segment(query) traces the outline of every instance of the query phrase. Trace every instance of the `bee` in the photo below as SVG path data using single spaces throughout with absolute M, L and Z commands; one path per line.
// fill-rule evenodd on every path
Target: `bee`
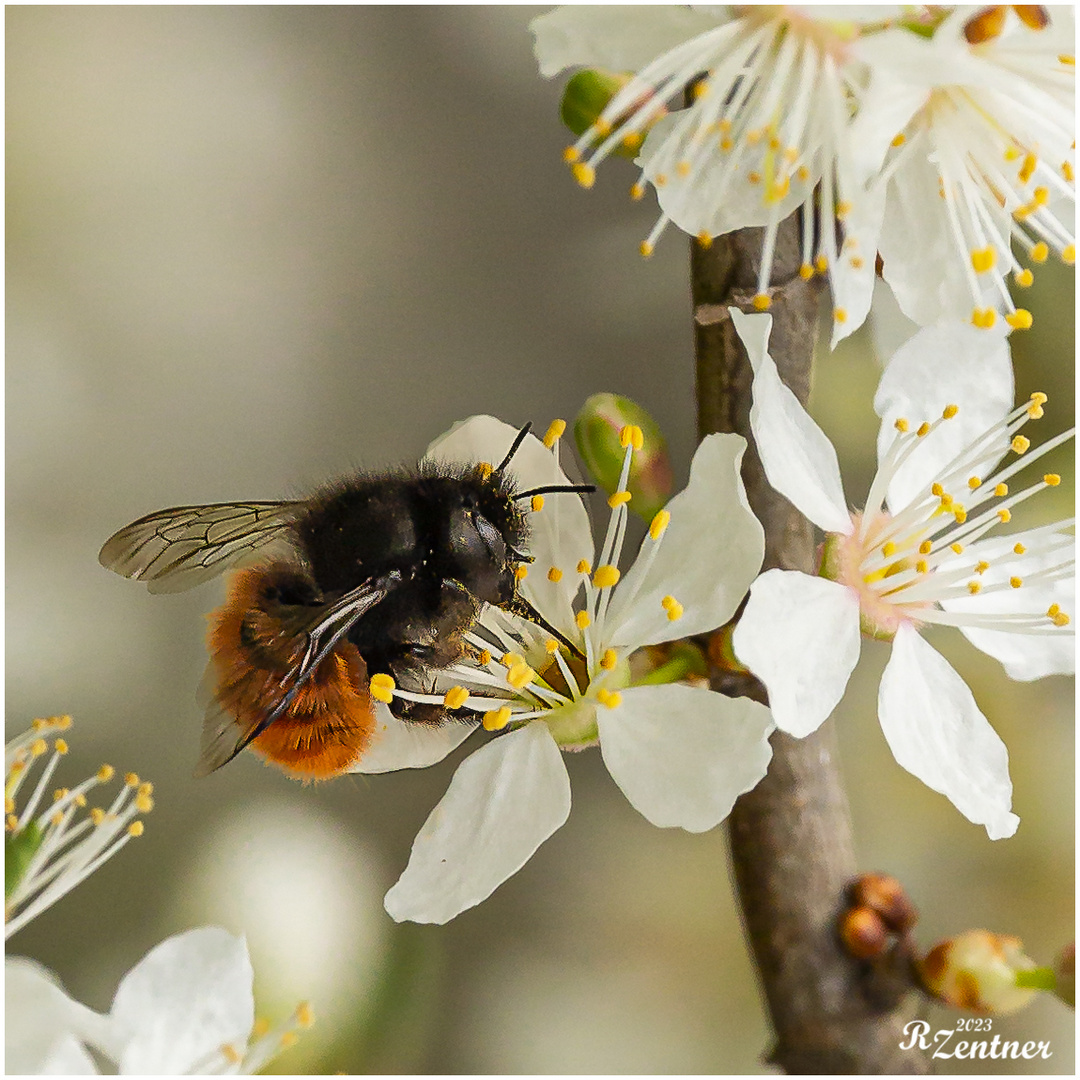
M 430 462 L 377 474 L 357 474 L 327 485 L 305 501 L 245 502 L 175 507 L 148 515 L 119 530 L 101 547 L 99 562 L 122 576 L 145 581 L 151 592 L 179 592 L 232 569 L 225 604 L 209 616 L 209 662 L 199 696 L 205 712 L 197 777 L 220 768 L 248 746 L 291 776 L 306 780 L 330 779 L 357 766 L 371 742 L 377 725 L 370 680 L 379 673 L 414 691 L 431 693 L 437 672 L 475 652 L 466 639 L 486 603 L 531 620 L 577 655 L 580 651 L 544 619 L 517 589 L 522 567 L 530 562 L 528 501 L 549 492 L 591 492 L 591 485 L 554 485 L 519 491 L 509 467 L 531 427 L 526 423 L 499 464 L 452 465 Z M 388 708 L 401 721 L 439 725 L 452 718 L 444 706 L 393 696 Z

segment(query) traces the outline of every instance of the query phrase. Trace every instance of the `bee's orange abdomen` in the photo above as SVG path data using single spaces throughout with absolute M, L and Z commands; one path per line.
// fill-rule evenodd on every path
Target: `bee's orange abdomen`
M 250 745 L 255 751 L 289 775 L 304 780 L 325 780 L 345 773 L 359 762 L 370 742 L 376 722 L 369 692 L 366 664 L 355 646 L 343 640 L 323 661 L 299 691 L 286 712 L 271 723 Z M 239 736 L 257 726 L 278 703 L 289 687 L 280 685 L 284 675 L 304 650 L 306 637 L 288 630 L 279 614 L 264 596 L 265 569 L 239 571 L 231 580 L 228 602 L 212 615 L 208 644 L 217 678 L 214 697 L 235 720 Z

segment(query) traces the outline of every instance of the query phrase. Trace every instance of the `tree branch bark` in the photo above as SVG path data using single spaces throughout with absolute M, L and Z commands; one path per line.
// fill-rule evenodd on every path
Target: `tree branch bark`
M 768 1059 L 791 1073 L 923 1073 L 929 1070 L 925 1053 L 901 1050 L 903 1019 L 873 1003 L 865 967 L 842 951 L 836 928 L 845 889 L 856 873 L 850 816 L 837 765 L 834 731 L 829 721 L 814 734 L 799 741 L 777 731 L 771 739 L 774 756 L 765 780 L 737 801 L 729 820 L 730 849 L 744 921 L 778 1039 Z M 754 447 L 749 424 L 752 371 L 726 309 L 731 304 L 752 311 L 764 230 L 746 229 L 716 239 L 708 249 L 691 241 L 691 283 L 694 308 L 699 437 L 715 431 L 741 433 L 750 443 L 742 468 L 749 501 L 766 532 L 764 569 L 776 567 L 814 573 L 815 545 L 811 524 L 769 486 Z M 813 351 L 818 333 L 819 277 L 806 281 L 798 275 L 801 258 L 797 218 L 781 224 L 773 266 L 770 351 L 782 378 L 805 406 L 809 395 Z M 766 698 L 758 681 L 717 675 L 713 687 L 729 694 Z

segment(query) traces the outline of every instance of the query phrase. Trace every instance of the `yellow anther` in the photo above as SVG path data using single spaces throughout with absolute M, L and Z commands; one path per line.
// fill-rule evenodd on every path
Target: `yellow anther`
M 90 809 L 89 816 L 91 821 L 94 826 L 99 826 L 106 820 L 106 814 L 103 808 L 95 807 Z
M 514 568 L 514 575 L 517 580 L 520 581 L 524 580 L 527 576 L 528 572 L 528 566 L 525 564 L 520 564 Z
M 53 793 L 54 802 L 58 802 L 67 795 L 70 794 L 70 789 L 64 788 L 58 788 Z
M 30 748 L 30 756 L 37 757 L 44 755 L 48 749 L 48 745 L 45 739 L 38 738 L 34 741 Z
M 140 784 L 140 780 L 137 774 L 133 772 L 127 772 L 124 777 L 124 781 L 126 785 L 133 788 L 137 788 Z
M 1018 434 L 1013 439 L 1010 445 L 1012 450 L 1020 456 L 1030 448 L 1030 441 L 1027 437 Z
M 973 476 L 968 479 L 968 485 L 971 490 L 974 490 L 981 486 L 982 480 L 977 476 Z
M 1002 508 L 997 511 L 997 515 L 1003 524 L 1011 521 L 1011 511 L 1007 508 Z
M 997 313 L 995 309 L 991 307 L 981 308 L 976 307 L 973 311 L 971 319 L 972 324 L 979 328 L 986 329 L 992 328 L 996 321 Z
M 1062 54 L 1057 57 L 1058 60 L 1062 65 L 1072 67 L 1075 65 L 1075 57 L 1067 54 Z
M 628 149 L 635 149 L 642 144 L 643 138 L 641 132 L 629 132 L 621 138 L 622 146 Z
M 391 675 L 384 673 L 378 673 L 370 679 L 369 687 L 371 696 L 387 704 L 391 702 L 393 697 L 393 692 L 396 688 L 396 683 Z
M 966 521 L 967 517 L 966 509 L 962 505 L 958 504 L 951 508 L 955 519 L 958 524 L 962 524 Z
M 639 182 L 635 182 L 630 189 L 630 195 L 633 200 L 638 201 L 642 199 L 646 193 L 646 189 L 645 185 Z
M 484 713 L 482 720 L 482 725 L 486 731 L 495 731 L 503 729 L 507 724 L 511 716 L 511 710 L 508 706 L 503 706 L 498 709 Z
M 1062 261 L 1067 265 L 1074 265 L 1075 261 L 1075 244 L 1069 244 L 1064 247 L 1061 253 Z
M 75 796 L 74 801 L 76 806 L 80 808 L 85 808 L 87 801 L 85 795 L 82 793 L 80 793 Z
M 621 694 L 617 692 L 609 692 L 603 703 L 608 709 L 613 709 L 621 705 Z
M 288 1049 L 295 1045 L 298 1040 L 298 1037 L 295 1032 L 287 1030 L 281 1034 L 279 1041 L 279 1045 L 282 1050 Z
M 799 275 L 804 280 L 810 280 L 814 274 L 814 267 L 809 263 L 803 263 L 799 269 Z
M 1052 603 L 1046 612 L 1047 616 L 1052 618 L 1059 614 L 1061 610 L 1060 605 L 1056 603 Z
M 691 164 L 689 160 L 683 159 L 678 162 L 676 166 L 676 172 L 678 176 L 685 177 L 689 175 L 691 171 Z
M 1013 311 L 1006 314 L 1005 317 L 1006 322 L 1014 329 L 1027 329 L 1031 327 L 1033 320 L 1031 313 L 1026 309 L 1018 308 Z
M 1060 484 L 1061 478 L 1059 474 L 1048 473 L 1043 476 L 1043 482 L 1048 486 L 1056 487 Z
M 1053 616 L 1052 615 L 1052 620 L 1055 626 L 1059 627 L 1063 627 L 1069 624 L 1070 620 L 1068 615 L 1063 612 L 1060 612 Z
M 1011 587 L 1015 589 L 1021 587 L 1023 583 L 1022 579 L 1018 576 L 1012 576 L 1009 580 Z
M 1034 278 L 1032 271 L 1027 267 L 1014 274 L 1014 281 L 1018 287 L 1028 288 L 1032 285 Z
M 640 255 L 644 258 L 648 258 L 653 254 L 654 248 L 652 244 L 647 241 L 642 241 L 639 246 Z
M 599 704 L 606 704 L 612 694 L 606 687 L 601 687 L 597 692 L 596 697 Z
M 944 490 L 942 486 L 939 482 L 935 482 L 931 488 L 932 495 L 939 498 L 944 495 Z
M 1009 491 L 1008 485 L 1004 482 L 1000 482 L 995 486 L 994 493 L 995 496 L 1001 498 L 1007 495 Z
M 534 680 L 536 673 L 529 665 L 522 663 L 516 665 L 509 669 L 506 678 L 509 685 L 515 689 L 522 689 Z
M 14 799 L 10 797 L 5 797 L 5 814 L 12 814 L 15 810 L 15 803 Z
M 1024 544 L 1018 542 L 1013 548 L 1013 552 L 1018 555 L 1022 555 L 1026 553 L 1026 548 Z
M 501 658 L 500 663 L 508 669 L 516 665 L 525 663 L 524 657 L 519 654 L 511 652 L 507 652 Z
M 632 496 L 630 491 L 625 490 L 614 492 L 608 499 L 608 504 L 610 508 L 614 509 L 620 505 L 627 503 L 631 500 Z
M 620 444 L 624 449 L 632 446 L 633 450 L 640 451 L 643 446 L 643 436 L 642 429 L 636 425 L 624 425 L 620 430 L 619 434 Z
M 538 494 L 531 497 L 531 508 L 533 512 L 540 512 L 543 508 L 545 500 L 543 495 Z
M 920 554 L 929 554 L 932 550 L 933 545 L 931 540 L 926 540 L 921 543 L 918 549 Z
M 128 835 L 132 837 L 140 837 L 144 831 L 144 823 L 140 820 L 135 820 L 127 828 Z
M 553 638 L 548 638 L 545 642 L 545 650 L 548 655 L 555 655 L 559 650 L 559 642 Z
M 266 1035 L 270 1029 L 270 1024 L 268 1020 L 263 1017 L 258 1017 L 255 1021 L 252 1027 L 251 1034 L 251 1039 L 259 1039 Z
M 824 274 L 828 268 L 828 260 L 825 254 L 821 253 L 816 256 L 814 262 L 815 268 L 818 273 Z
M 58 754 L 63 755 L 68 753 L 69 747 L 66 741 L 61 738 L 57 738 L 54 743 L 54 751 Z
M 649 531 L 650 538 L 656 541 L 661 537 L 668 526 L 671 518 L 670 512 L 666 510 L 660 510 L 654 516 L 650 524 Z
M 712 236 L 707 231 L 703 230 L 698 233 L 696 238 L 698 243 L 701 248 L 706 250 L 711 247 L 713 240 Z
M 605 670 L 611 670 L 616 666 L 617 660 L 617 655 L 614 649 L 609 648 L 605 650 L 600 660 L 600 666 Z
M 99 769 L 96 775 L 98 782 L 103 783 L 107 783 L 112 780 L 116 770 L 110 765 L 104 763 Z
M 916 571 L 920 574 L 926 574 L 928 571 L 928 564 L 926 560 L 918 560 L 916 563 Z
M 591 623 L 591 618 L 587 612 L 583 610 L 577 613 L 575 617 L 575 623 L 578 628 L 582 630 L 586 629 Z
M 928 434 L 931 429 L 931 426 L 929 422 L 923 422 L 919 427 L 916 432 L 917 437 L 921 438 Z
M 1048 395 L 1040 391 L 1036 391 L 1031 394 L 1029 399 L 1033 404 L 1040 405 L 1046 404 L 1048 401 Z
M 154 789 L 154 786 L 152 782 L 144 781 L 139 787 L 138 794 L 148 796 L 152 794 Z
M 842 324 L 846 322 L 847 318 L 847 314 L 846 309 L 839 307 L 833 308 L 833 317 L 835 322 Z
M 312 1008 L 308 1002 L 301 1002 L 297 1007 L 295 1014 L 296 1022 L 303 1028 L 308 1028 L 313 1025 L 315 1018 Z
M 1035 171 L 1038 161 L 1036 154 L 1028 153 L 1025 157 L 1022 165 L 1018 173 L 1018 178 L 1020 182 L 1025 184 L 1029 182 Z
M 861 269 L 864 264 L 862 257 L 854 256 L 849 259 L 850 266 L 855 269 Z
M 467 701 L 469 697 L 469 691 L 460 686 L 455 686 L 448 689 L 444 695 L 443 705 L 450 710 L 455 710 L 461 708 Z
M 32 723 L 32 729 L 35 731 L 39 731 L 50 725 L 49 724 L 49 720 L 42 718 L 35 718 Z
M 6 818 L 6 826 L 8 831 L 14 832 L 17 830 L 19 821 L 17 816 L 13 814 L 8 814 Z
M 1049 197 L 1048 189 L 1044 186 L 1038 186 L 1033 190 L 1032 197 L 1032 201 L 1036 207 L 1040 207 L 1044 206 L 1048 203 Z
M 684 610 L 682 605 L 671 597 L 665 597 L 663 604 L 669 621 L 677 621 L 682 617 Z
M 889 541 L 882 546 L 882 554 L 887 558 L 895 554 L 897 549 L 895 542 Z
M 945 421 L 951 419 L 957 415 L 959 408 L 956 404 L 949 404 L 943 409 L 942 417 Z
M 811 174 L 809 168 L 805 165 L 801 165 L 796 171 L 796 175 L 799 180 L 804 183 L 810 179 Z
M 620 572 L 615 566 L 609 565 L 604 565 L 597 568 L 593 576 L 593 584 L 598 588 L 608 588 L 614 586 L 618 581 L 620 577 Z
M 64 812 L 58 809 L 50 817 L 51 824 L 55 827 L 59 827 L 62 823 L 64 819 Z
M 611 134 L 612 128 L 611 122 L 603 117 L 598 117 L 592 126 L 592 131 L 601 138 L 605 138 Z
M 595 172 L 594 168 L 583 162 L 576 162 L 571 165 L 572 174 L 579 185 L 586 189 L 591 188 L 595 182 Z
M 1038 241 L 1032 248 L 1030 255 L 1031 260 L 1038 264 L 1045 262 L 1049 255 L 1049 246 L 1043 241 Z
M 73 722 L 71 715 L 63 715 L 53 718 L 53 724 L 57 730 L 63 731 L 69 729 Z
M 981 575 L 990 567 L 990 564 L 984 560 L 980 560 L 975 567 L 975 572 Z
M 1067 181 L 1072 182 L 1074 181 L 1074 170 L 1072 165 L 1069 161 L 1062 162 L 1061 170 L 1063 175 Z
M 981 591 L 981 583 L 976 581 L 972 581 L 968 583 L 968 590 L 971 595 L 975 595 Z
M 1028 417 L 1032 419 L 1039 419 L 1043 417 L 1044 411 L 1041 404 L 1033 402 L 1027 408 Z
M 135 796 L 134 804 L 139 813 L 147 814 L 152 811 L 154 806 L 153 799 L 148 795 L 139 794 Z
M 558 567 L 552 566 L 549 570 L 547 576 L 549 581 L 556 583 L 562 580 L 563 572 Z
M 572 146 L 569 146 L 564 149 L 562 154 L 564 162 L 569 164 L 578 161 L 579 154 L 576 148 Z
M 668 179 L 666 175 L 667 174 L 659 173 L 653 177 L 653 182 L 656 187 L 662 187 L 666 185 Z
M 972 250 L 970 255 L 973 268 L 978 273 L 986 272 L 993 268 L 996 262 L 996 252 L 993 246 L 988 246 L 984 248 Z
M 763 293 L 759 293 L 754 296 L 752 301 L 754 308 L 758 311 L 767 311 L 771 306 L 771 300 L 769 296 Z
M 583 559 L 578 562 L 576 568 L 576 572 L 580 574 L 587 574 L 591 573 L 591 565 L 587 560 Z
M 895 429 L 901 433 L 906 433 L 909 429 L 909 422 L 904 418 L 898 418 L 894 423 Z
M 898 147 L 904 144 L 906 138 L 903 133 L 898 133 L 891 141 L 891 145 L 894 147 Z
M 477 463 L 476 470 L 481 479 L 486 480 L 494 473 L 494 468 L 492 464 L 485 461 Z
M 487 666 L 493 661 L 492 653 L 487 649 L 482 649 L 477 657 L 478 663 L 482 666 Z

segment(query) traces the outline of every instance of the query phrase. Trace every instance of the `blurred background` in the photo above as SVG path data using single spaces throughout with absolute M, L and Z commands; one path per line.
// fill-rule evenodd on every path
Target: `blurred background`
M 702 835 L 653 828 L 625 802 L 594 751 L 568 758 L 575 804 L 569 822 L 492 898 L 444 927 L 394 925 L 380 903 L 467 746 L 432 769 L 300 787 L 247 754 L 206 780 L 192 780 L 201 720 L 193 697 L 204 666 L 204 616 L 222 601 L 221 583 L 162 597 L 104 571 L 95 558 L 102 541 L 123 524 L 164 505 L 295 496 L 348 469 L 412 460 L 457 418 L 488 411 L 514 424 L 572 416 L 589 393 L 614 390 L 646 403 L 667 433 L 680 487 L 695 443 L 692 348 L 685 239 L 672 230 L 649 262 L 636 255 L 655 210 L 626 198 L 632 167 L 613 161 L 586 194 L 561 163 L 560 85 L 537 76 L 527 24 L 539 7 L 8 7 L 7 26 L 7 720 L 9 737 L 38 716 L 69 712 L 76 718 L 60 783 L 73 784 L 105 761 L 154 781 L 156 805 L 141 839 L 8 944 L 54 969 L 75 997 L 105 1010 L 121 975 L 164 936 L 206 922 L 248 934 L 260 1011 L 275 1019 L 310 998 L 319 1022 L 277 1066 L 281 1071 L 493 1073 L 766 1072 L 767 1019 L 739 928 L 722 828 Z M 998 844 L 894 763 L 873 715 L 886 649 L 869 642 L 837 717 L 862 866 L 899 875 L 920 909 L 923 945 L 973 925 L 1020 935 L 1033 958 L 1048 963 L 1073 934 L 1073 681 L 1016 684 L 954 632 L 930 638 L 964 676 L 1009 749 L 1020 832 Z M 1049 392 L 1045 435 L 1073 422 L 1073 273 L 1048 264 L 1025 299 L 1036 326 L 1014 338 L 1018 396 Z M 864 332 L 835 354 L 821 349 L 812 410 L 838 445 L 849 497 L 857 502 L 870 482 L 876 423 L 870 404 L 878 370 Z M 979 1070 L 1073 1072 L 1073 1014 L 1052 998 L 994 1026 L 1003 1037 L 1051 1041 L 1050 1062 L 979 1063 Z M 1071 447 L 1050 462 L 1066 477 L 1018 525 L 1055 520 L 1072 513 Z M 933 1028 L 951 1025 L 949 1012 L 921 1006 Z

